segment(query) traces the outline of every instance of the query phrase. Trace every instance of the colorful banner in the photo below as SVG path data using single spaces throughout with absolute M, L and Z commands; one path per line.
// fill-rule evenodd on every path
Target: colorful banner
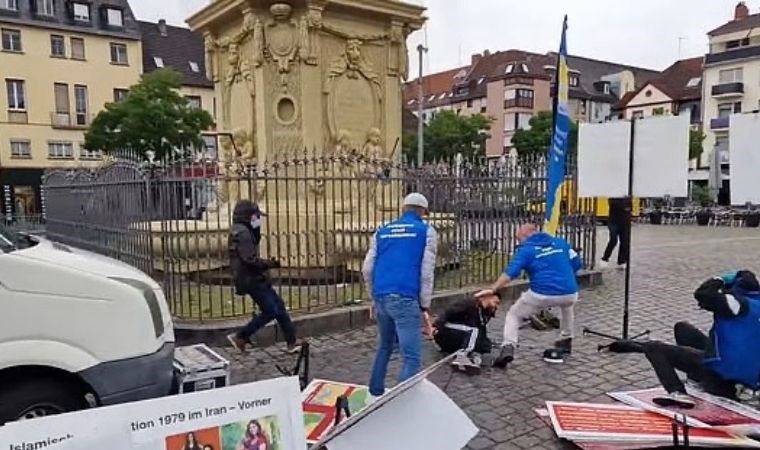
M 320 380 L 313 380 L 303 392 L 303 408 L 307 443 L 313 444 L 321 438 L 334 427 L 337 412 L 336 407 L 337 399 L 343 395 L 347 398 L 350 415 L 358 413 L 370 404 L 370 399 L 368 388 L 364 386 Z
M 571 120 L 569 114 L 569 68 L 567 62 L 567 45 L 566 41 L 567 23 L 567 16 L 564 17 L 560 48 L 558 56 L 556 76 L 556 92 L 554 102 L 554 128 L 551 145 L 548 156 L 548 172 L 546 214 L 544 231 L 552 235 L 556 235 L 560 218 L 561 190 L 565 175 L 565 168 L 568 150 L 569 136 L 571 129 Z
M 0 448 L 15 450 L 100 450 L 104 448 L 111 450 L 184 450 L 188 448 L 206 450 L 260 450 L 302 450 L 306 448 L 298 378 L 293 377 L 275 379 L 223 388 L 77 412 L 27 421 L 11 423 L 0 428 Z

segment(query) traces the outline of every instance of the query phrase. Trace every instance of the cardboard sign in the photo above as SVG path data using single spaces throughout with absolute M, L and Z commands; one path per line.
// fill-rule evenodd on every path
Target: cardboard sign
M 627 442 L 673 442 L 672 420 L 668 417 L 655 413 L 627 406 L 600 404 L 568 403 L 564 402 L 547 402 L 547 408 L 555 431 L 560 438 L 582 441 Z M 732 447 L 751 448 L 760 448 L 760 442 L 732 435 L 724 431 L 707 428 L 691 428 L 689 434 L 691 443 Z
M 693 426 L 724 426 L 760 424 L 760 412 L 753 410 L 735 402 L 724 399 L 720 399 L 705 393 L 694 390 L 689 390 L 691 398 L 695 401 L 695 407 L 691 409 L 683 409 L 675 407 L 667 408 L 660 407 L 653 402 L 654 398 L 667 395 L 663 388 L 652 388 L 643 390 L 608 393 L 609 396 L 625 404 L 672 417 L 674 414 L 685 415 Z
M 339 397 L 344 396 L 348 399 L 351 416 L 361 411 L 369 405 L 370 399 L 368 388 L 364 386 L 321 380 L 313 380 L 303 392 L 303 405 L 306 439 L 309 444 L 315 443 L 334 427 L 336 416 L 336 402 Z
M 8 424 L 0 429 L 0 448 L 15 450 L 45 449 L 60 450 L 100 450 L 104 448 L 111 450 L 181 450 L 193 448 L 217 450 L 243 448 L 247 450 L 269 449 L 288 450 L 302 450 L 306 447 L 298 379 L 292 377 L 275 379 L 225 388 L 94 409 L 33 420 Z

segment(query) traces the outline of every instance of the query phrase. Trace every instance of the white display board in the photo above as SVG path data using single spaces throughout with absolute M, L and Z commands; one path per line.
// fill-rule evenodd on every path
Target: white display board
M 0 448 L 24 450 L 40 448 L 47 450 L 136 450 L 184 450 L 188 441 L 194 440 L 200 447 L 209 446 L 215 450 L 240 447 L 245 441 L 267 443 L 266 447 L 287 450 L 302 450 L 306 448 L 299 382 L 296 377 L 275 379 L 200 392 L 94 409 L 29 421 L 12 423 L 0 428 Z
M 760 204 L 760 181 L 757 176 L 760 172 L 760 114 L 738 114 L 731 116 L 729 132 L 730 177 L 731 205 L 744 205 L 748 202 L 754 204 Z
M 619 121 L 600 124 L 592 124 L 584 123 L 580 125 L 578 141 L 578 192 L 580 197 L 622 197 L 628 195 L 628 188 L 627 183 L 629 171 L 630 123 L 626 121 Z
M 634 196 L 643 198 L 668 196 L 675 197 L 688 197 L 688 189 L 690 117 L 686 115 L 679 116 L 666 116 L 643 119 L 636 122 L 634 140 Z
M 689 118 L 685 116 L 663 116 L 637 120 L 635 124 L 634 137 L 633 195 L 637 197 L 684 197 L 688 195 L 688 174 Z M 628 195 L 628 189 L 631 135 L 631 121 L 616 121 L 600 124 L 581 124 L 579 132 L 578 147 L 578 189 L 580 197 L 624 197 Z

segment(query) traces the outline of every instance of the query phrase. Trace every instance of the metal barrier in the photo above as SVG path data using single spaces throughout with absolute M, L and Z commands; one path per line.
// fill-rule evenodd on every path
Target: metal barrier
M 262 256 L 279 259 L 284 267 L 272 274 L 280 292 L 291 311 L 311 312 L 368 300 L 361 278 L 361 263 L 376 227 L 399 216 L 403 196 L 416 190 L 426 195 L 431 203 L 430 221 L 439 231 L 439 257 L 436 290 L 456 289 L 492 281 L 502 271 L 514 250 L 516 229 L 523 223 L 543 221 L 546 168 L 544 158 L 465 161 L 461 158 L 420 167 L 360 156 L 356 151 L 322 156 L 310 151 L 256 165 L 230 157 L 223 161 L 200 157 L 156 163 L 121 157 L 96 170 L 53 170 L 44 175 L 45 188 L 48 238 L 117 258 L 152 275 L 163 284 L 173 314 L 179 319 L 201 321 L 246 316 L 254 309 L 249 299 L 234 295 L 227 256 L 227 234 L 234 204 L 240 197 L 255 200 L 268 215 L 263 226 Z M 595 221 L 593 201 L 575 198 L 574 164 L 570 163 L 562 201 L 563 217 L 560 234 L 582 250 L 587 268 L 592 266 L 595 255 Z

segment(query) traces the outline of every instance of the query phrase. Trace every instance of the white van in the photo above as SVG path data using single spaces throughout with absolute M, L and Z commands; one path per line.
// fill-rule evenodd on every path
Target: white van
M 169 394 L 173 373 L 174 332 L 166 300 L 158 284 L 142 272 L 115 260 L 34 237 L 12 233 L 0 225 L 0 424 L 14 420 L 31 418 L 102 405 L 141 400 Z

